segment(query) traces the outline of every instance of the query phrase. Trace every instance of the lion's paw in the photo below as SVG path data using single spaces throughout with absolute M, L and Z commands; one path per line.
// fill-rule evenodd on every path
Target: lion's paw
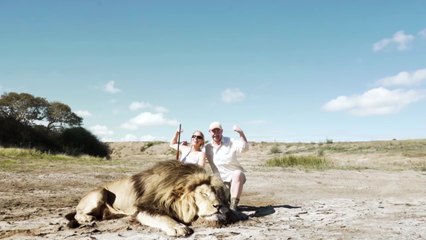
M 85 214 L 81 214 L 77 213 L 75 216 L 75 220 L 77 220 L 77 222 L 81 224 L 85 223 L 85 224 L 93 222 L 95 219 L 95 217 L 90 215 Z
M 183 224 L 177 224 L 171 228 L 165 233 L 170 236 L 177 236 L 181 237 L 182 236 L 188 236 L 192 234 L 193 232 L 193 230 L 189 227 Z

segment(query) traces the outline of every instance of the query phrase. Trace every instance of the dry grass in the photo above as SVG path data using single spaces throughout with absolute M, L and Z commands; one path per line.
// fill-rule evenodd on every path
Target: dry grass
M 293 155 L 287 155 L 289 156 L 278 157 L 268 160 L 267 161 L 267 166 L 280 167 L 295 167 L 305 169 L 314 169 L 316 170 L 325 169 L 329 168 L 330 164 L 325 158 L 311 155 L 303 155 L 299 156 Z
M 125 162 L 120 160 L 106 160 L 102 158 L 87 156 L 87 155 L 76 157 L 60 154 L 53 154 L 43 153 L 37 150 L 31 149 L 7 148 L 0 148 L 0 169 L 4 171 L 13 172 L 34 172 L 43 170 L 47 168 L 56 169 L 68 169 L 91 168 L 95 167 L 96 170 L 108 169 L 113 166 L 116 170 L 120 171 L 120 169 L 125 172 L 128 168 Z
M 333 169 L 356 170 L 372 169 L 392 171 L 401 171 L 405 170 L 426 171 L 426 140 L 383 141 L 365 142 L 336 142 L 330 140 L 319 143 L 283 143 L 251 142 L 250 150 L 240 158 L 243 165 L 254 170 L 263 169 L 268 171 L 268 166 L 279 166 L 287 168 L 312 169 Z M 112 149 L 112 160 L 107 160 L 87 156 L 75 157 L 42 153 L 38 151 L 29 149 L 0 148 L 0 169 L 4 171 L 20 172 L 29 171 L 38 171 L 44 168 L 63 169 L 94 168 L 98 171 L 107 171 L 107 169 L 113 168 L 120 172 L 125 172 L 136 168 L 138 169 L 159 159 L 175 159 L 175 153 L 166 142 L 133 142 L 121 143 L 108 143 Z
M 335 169 L 356 170 L 371 169 L 397 171 L 407 170 L 426 171 L 426 140 L 419 140 L 402 140 L 362 142 L 334 142 L 330 140 L 318 143 L 270 143 L 268 153 L 274 157 L 267 157 L 267 165 L 304 168 L 309 169 L 318 164 L 318 169 Z M 268 149 L 266 142 L 261 144 L 254 144 L 254 149 Z M 322 159 L 328 164 L 316 163 L 315 157 Z M 310 161 L 304 161 L 307 157 Z

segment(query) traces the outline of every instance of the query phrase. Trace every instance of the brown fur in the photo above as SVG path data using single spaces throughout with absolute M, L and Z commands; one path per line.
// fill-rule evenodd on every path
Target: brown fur
M 183 164 L 176 160 L 159 162 L 151 168 L 127 178 L 113 182 L 90 192 L 84 196 L 76 208 L 75 216 L 68 215 L 69 220 L 75 219 L 79 224 L 99 220 L 132 215 L 142 224 L 158 228 L 172 236 L 186 236 L 192 233 L 192 229 L 187 226 L 199 218 L 212 222 L 216 224 L 224 221 L 227 210 L 227 202 L 225 201 L 223 183 L 217 177 L 207 174 L 205 170 L 194 164 Z M 75 221 L 68 226 L 76 226 Z

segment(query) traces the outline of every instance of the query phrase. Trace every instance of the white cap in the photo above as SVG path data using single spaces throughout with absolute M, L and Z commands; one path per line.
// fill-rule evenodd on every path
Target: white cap
M 222 129 L 222 124 L 221 126 L 220 122 L 212 122 L 209 126 L 209 130 L 216 129 L 217 128 Z

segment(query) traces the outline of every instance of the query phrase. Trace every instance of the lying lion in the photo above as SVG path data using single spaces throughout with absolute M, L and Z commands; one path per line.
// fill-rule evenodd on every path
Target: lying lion
M 71 227 L 97 220 L 109 219 L 126 216 L 134 216 L 141 224 L 160 229 L 170 236 L 188 236 L 193 232 L 189 225 L 200 218 L 204 221 L 216 223 L 221 223 L 225 221 L 228 208 L 224 196 L 224 190 L 222 181 L 216 177 L 207 174 L 205 170 L 194 164 L 183 164 L 178 161 L 173 160 L 158 163 L 151 168 L 127 178 L 113 182 L 90 192 L 82 198 L 76 208 L 76 212 L 67 215 Z

